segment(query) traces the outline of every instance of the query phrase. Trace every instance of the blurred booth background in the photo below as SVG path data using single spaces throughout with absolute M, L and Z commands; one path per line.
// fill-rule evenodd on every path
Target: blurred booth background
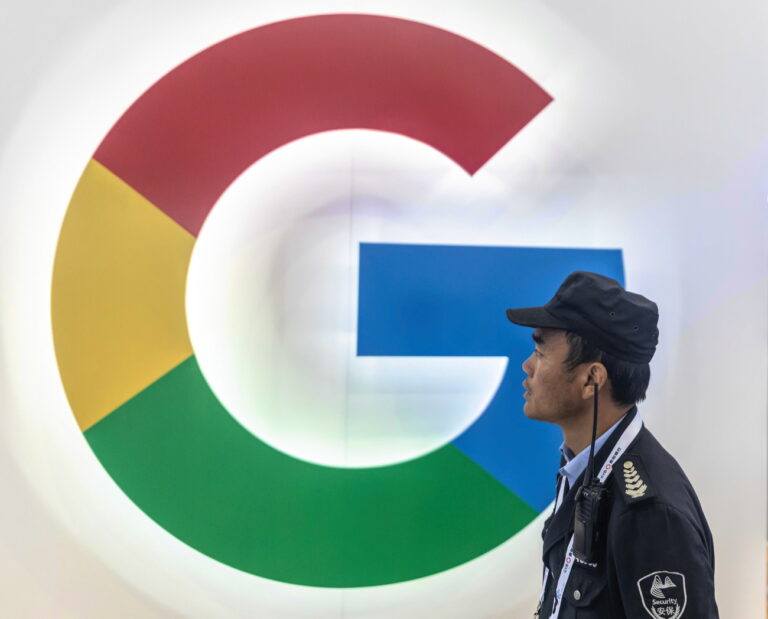
M 768 252 L 766 157 L 768 153 L 768 8 L 753 0 L 734 7 L 699 3 L 411 2 L 109 2 L 71 0 L 54 4 L 35 1 L 0 9 L 3 91 L 0 103 L 0 432 L 3 617 L 520 618 L 531 616 L 539 593 L 541 525 L 553 496 L 559 432 L 522 416 L 522 363 L 530 351 L 530 331 L 507 323 L 504 308 L 545 303 L 569 271 L 601 271 L 659 303 L 660 339 L 647 400 L 640 406 L 645 422 L 685 469 L 697 490 L 715 537 L 717 594 L 722 617 L 760 618 L 765 611 Z

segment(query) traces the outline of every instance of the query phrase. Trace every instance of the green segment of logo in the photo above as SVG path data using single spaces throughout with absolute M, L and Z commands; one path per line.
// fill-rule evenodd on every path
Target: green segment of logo
M 391 466 L 360 469 L 337 468 L 312 464 L 281 453 L 250 434 L 229 415 L 210 390 L 193 355 L 84 433 L 88 442 L 113 479 L 146 514 L 178 538 L 208 556 L 243 571 L 281 582 L 324 587 L 355 587 L 391 584 L 434 574 L 468 561 L 494 548 L 520 530 L 537 515 L 533 509 L 451 444 L 420 458 Z

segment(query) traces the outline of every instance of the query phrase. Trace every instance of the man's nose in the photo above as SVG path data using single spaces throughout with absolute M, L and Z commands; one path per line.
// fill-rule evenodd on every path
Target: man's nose
M 530 367 L 530 363 L 532 356 L 531 354 L 522 364 L 522 368 L 525 373 L 530 376 L 531 372 Z

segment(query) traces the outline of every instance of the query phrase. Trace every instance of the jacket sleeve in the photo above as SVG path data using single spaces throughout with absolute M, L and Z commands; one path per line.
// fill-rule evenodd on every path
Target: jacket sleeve
M 656 619 L 719 619 L 714 592 L 714 559 L 708 538 L 687 516 L 670 505 L 650 501 L 630 506 L 615 521 L 616 529 L 609 535 L 622 604 L 627 619 L 646 619 L 650 616 Z

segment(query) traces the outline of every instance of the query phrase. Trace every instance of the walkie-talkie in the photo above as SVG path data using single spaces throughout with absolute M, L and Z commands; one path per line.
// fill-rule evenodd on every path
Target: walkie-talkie
M 574 521 L 573 550 L 574 555 L 578 561 L 592 564 L 597 563 L 603 549 L 604 525 L 608 514 L 609 502 L 608 489 L 594 477 L 594 449 L 596 437 L 598 413 L 598 386 L 593 380 L 594 392 L 594 406 L 592 438 L 590 448 L 589 458 L 583 484 L 576 494 L 576 501 Z

